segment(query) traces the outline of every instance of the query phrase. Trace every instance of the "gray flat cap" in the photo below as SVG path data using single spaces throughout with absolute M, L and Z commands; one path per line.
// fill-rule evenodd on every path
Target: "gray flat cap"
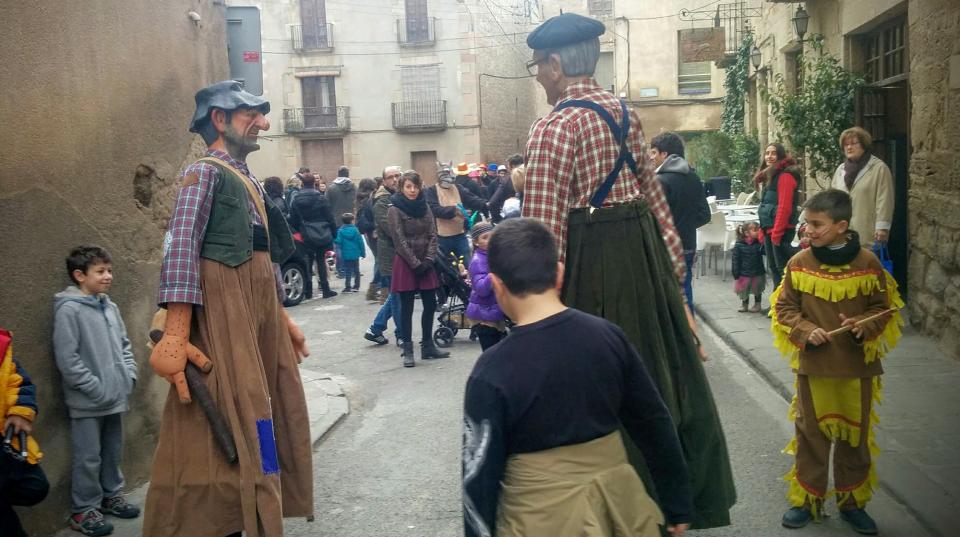
M 203 126 L 208 120 L 212 108 L 218 108 L 224 110 L 233 110 L 239 108 L 256 108 L 266 115 L 270 110 L 270 105 L 268 101 L 245 91 L 238 81 L 228 80 L 213 84 L 198 91 L 195 96 L 196 110 L 190 125 L 190 132 L 199 133 Z
M 563 13 L 546 20 L 527 36 L 527 44 L 531 49 L 538 50 L 553 49 L 595 38 L 601 35 L 606 31 L 603 22 L 574 13 Z

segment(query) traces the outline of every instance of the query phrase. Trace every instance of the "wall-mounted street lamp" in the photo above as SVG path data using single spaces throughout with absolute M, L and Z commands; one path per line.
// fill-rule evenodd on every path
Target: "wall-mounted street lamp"
M 807 33 L 809 20 L 809 15 L 801 4 L 798 8 L 792 20 L 796 32 L 801 43 L 803 42 L 804 35 Z
M 755 45 L 753 45 L 749 55 L 751 63 L 755 69 L 759 71 L 760 66 L 762 57 L 760 49 Z

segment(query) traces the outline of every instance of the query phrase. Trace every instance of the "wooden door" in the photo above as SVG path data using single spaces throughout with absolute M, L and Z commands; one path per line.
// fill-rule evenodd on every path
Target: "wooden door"
M 435 185 L 437 181 L 437 155 L 436 151 L 418 151 L 416 152 L 411 152 L 411 160 L 412 168 L 419 173 L 423 181 L 425 187 Z
M 302 140 L 303 162 L 315 173 L 322 175 L 328 183 L 336 178 L 338 168 L 345 163 L 344 159 L 343 140 L 339 138 L 332 139 L 308 140 Z
M 426 0 L 405 0 L 407 42 L 421 42 L 429 40 L 429 21 L 427 13 L 427 4 Z

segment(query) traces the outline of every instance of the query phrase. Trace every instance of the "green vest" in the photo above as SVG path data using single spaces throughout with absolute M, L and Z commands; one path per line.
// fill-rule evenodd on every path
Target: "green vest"
M 219 169 L 219 180 L 214 189 L 210 215 L 200 252 L 200 257 L 217 261 L 231 267 L 236 267 L 250 259 L 254 249 L 254 227 L 249 210 L 249 195 L 243 181 L 249 180 L 239 176 L 229 169 L 214 162 L 205 161 Z M 265 203 L 269 233 L 269 248 L 271 260 L 276 263 L 284 263 L 296 249 L 291 232 L 281 210 L 266 196 Z

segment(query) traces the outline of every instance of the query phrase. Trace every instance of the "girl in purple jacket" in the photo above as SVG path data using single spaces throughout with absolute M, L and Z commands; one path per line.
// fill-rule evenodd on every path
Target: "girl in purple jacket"
M 467 317 L 475 324 L 474 329 L 484 351 L 493 346 L 506 336 L 505 316 L 497 303 L 489 273 L 487 254 L 487 245 L 493 229 L 492 224 L 481 222 L 473 226 L 470 232 L 474 243 L 475 251 L 469 267 L 469 271 L 472 288 L 466 313 Z

